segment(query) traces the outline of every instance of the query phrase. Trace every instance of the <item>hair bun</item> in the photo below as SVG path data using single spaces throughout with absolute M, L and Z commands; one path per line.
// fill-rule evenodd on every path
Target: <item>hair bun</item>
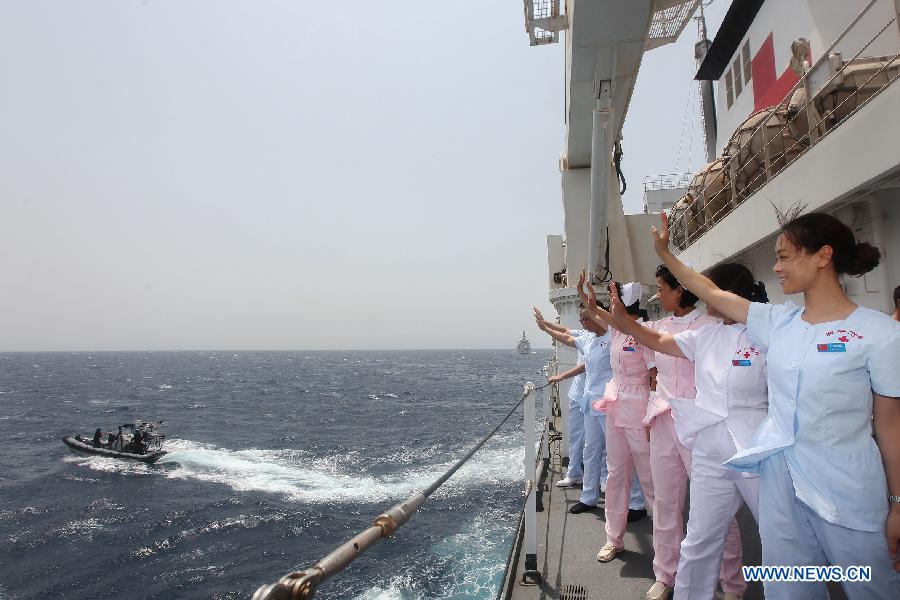
M 845 269 L 846 273 L 853 276 L 860 276 L 872 270 L 877 267 L 881 260 L 881 254 L 880 250 L 867 242 L 858 242 L 853 249 L 853 253 Z
M 764 303 L 768 303 L 769 301 L 766 289 L 764 284 L 761 280 L 754 283 L 750 299 L 753 302 Z

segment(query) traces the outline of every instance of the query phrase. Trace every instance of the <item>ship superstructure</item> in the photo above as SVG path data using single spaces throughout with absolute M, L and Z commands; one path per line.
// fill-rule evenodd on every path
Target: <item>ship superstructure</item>
M 831 212 L 853 228 L 858 238 L 880 247 L 884 257 L 880 267 L 860 278 L 846 278 L 843 283 L 851 300 L 886 313 L 893 309 L 892 289 L 900 283 L 900 52 L 899 3 L 894 0 L 805 1 L 733 0 L 712 42 L 702 39 L 697 45 L 697 81 L 701 81 L 709 163 L 695 173 L 645 179 L 645 214 L 624 215 L 617 176 L 620 135 L 643 54 L 675 40 L 700 7 L 698 2 L 631 0 L 540 2 L 524 0 L 526 26 L 532 46 L 564 40 L 566 61 L 565 145 L 560 160 L 565 232 L 548 236 L 548 294 L 564 326 L 578 328 L 576 292 L 572 285 L 583 267 L 602 296 L 605 281 L 642 281 L 649 297 L 654 291 L 656 258 L 646 232 L 666 208 L 677 252 L 696 269 L 704 270 L 724 261 L 743 261 L 766 285 L 773 302 L 785 301 L 772 269 L 779 216 L 802 210 Z M 649 527 L 628 529 L 635 538 L 625 545 L 647 549 L 621 569 L 599 569 L 593 556 L 605 538 L 600 519 L 578 520 L 566 516 L 565 507 L 578 499 L 552 487 L 567 462 L 567 406 L 559 402 L 561 441 L 542 476 L 528 486 L 541 494 L 535 534 L 523 530 L 499 597 L 540 598 L 551 589 L 562 598 L 641 597 L 651 579 Z M 745 564 L 759 564 L 758 534 L 752 521 L 743 516 Z M 574 367 L 575 353 L 562 346 L 556 355 L 559 371 Z M 751 585 L 745 597 L 760 597 L 761 589 Z M 563 381 L 557 397 L 566 398 L 568 383 Z M 843 597 L 834 587 L 831 597 Z
M 529 341 L 526 336 L 525 332 L 523 330 L 521 339 L 518 341 L 516 350 L 518 354 L 525 355 L 531 354 L 531 346 Z
M 741 260 L 765 283 L 773 302 L 785 301 L 772 268 L 777 227 L 776 208 L 785 213 L 793 208 L 831 212 L 853 228 L 859 240 L 869 241 L 883 250 L 884 260 L 879 267 L 860 278 L 846 278 L 843 283 L 850 298 L 861 305 L 887 312 L 893 309 L 892 290 L 900 281 L 900 85 L 900 31 L 897 20 L 898 5 L 892 0 L 787 3 L 741 0 L 733 2 L 696 78 L 717 80 L 717 149 L 723 176 L 709 179 L 692 200 L 694 219 L 681 219 L 681 257 L 701 271 L 725 260 Z

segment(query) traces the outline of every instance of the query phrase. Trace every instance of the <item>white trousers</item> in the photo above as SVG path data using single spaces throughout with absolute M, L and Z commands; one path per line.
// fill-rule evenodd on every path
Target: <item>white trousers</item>
M 687 534 L 681 545 L 674 594 L 675 600 L 711 600 L 714 596 L 716 583 L 720 573 L 726 541 L 736 539 L 735 534 L 729 535 L 730 530 L 736 527 L 735 516 L 742 503 L 746 502 L 755 519 L 759 522 L 759 478 L 729 469 L 722 464 L 736 453 L 736 448 L 729 431 L 723 421 L 699 431 L 693 445 L 690 481 L 690 506 Z
M 659 580 L 670 586 L 674 585 L 680 557 L 681 544 L 685 538 L 683 517 L 688 479 L 692 465 L 691 452 L 677 440 L 672 412 L 668 411 L 655 417 L 651 423 L 650 456 L 655 498 L 653 526 L 654 570 Z M 725 543 L 723 560 L 719 580 L 724 592 L 742 596 L 747 589 L 741 570 L 742 564 L 741 541 L 737 525 L 734 521 Z

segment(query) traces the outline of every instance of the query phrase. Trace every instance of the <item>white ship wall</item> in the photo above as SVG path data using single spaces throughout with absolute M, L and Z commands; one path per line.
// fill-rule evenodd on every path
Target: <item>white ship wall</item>
M 893 312 L 892 291 L 900 282 L 900 187 L 880 189 L 866 198 L 840 208 L 833 213 L 856 232 L 858 239 L 870 242 L 882 251 L 883 261 L 877 268 L 861 277 L 844 277 L 843 284 L 848 296 L 858 304 L 884 312 Z M 732 260 L 745 264 L 753 273 L 756 279 L 765 283 L 770 302 L 777 303 L 788 301 L 803 306 L 803 295 L 785 296 L 772 269 L 775 261 L 775 241 L 771 238 L 761 246 L 736 256 Z
M 668 189 L 647 190 L 644 194 L 644 213 L 658 213 L 663 210 L 667 210 L 673 206 L 687 191 L 687 187 L 677 187 Z
M 771 33 L 773 40 L 775 79 L 786 77 L 786 82 L 794 83 L 799 79 L 790 69 L 791 43 L 801 37 L 810 41 L 812 63 L 818 60 L 831 44 L 850 23 L 865 5 L 868 0 L 769 0 L 763 4 L 736 52 L 728 61 L 729 69 L 740 55 L 744 45 L 748 40 L 751 59 L 757 55 Z M 741 70 L 743 90 L 735 99 L 731 107 L 727 107 L 726 72 L 718 79 L 716 108 L 717 114 L 717 155 L 721 155 L 732 134 L 755 109 L 753 82 L 757 73 L 752 73 L 750 81 L 744 83 L 742 66 Z M 863 18 L 833 50 L 842 53 L 844 60 L 850 60 L 880 28 L 892 18 L 894 11 L 894 0 L 879 0 Z M 895 23 L 883 33 L 863 52 L 861 56 L 879 56 L 895 53 L 900 41 L 898 29 Z M 774 105 L 781 97 L 764 105 Z
M 889 289 L 886 303 L 893 309 L 893 289 L 900 285 L 900 182 L 896 182 L 894 187 L 876 192 L 875 197 L 881 209 L 880 236 L 879 245 L 885 252 L 884 275 L 888 282 Z

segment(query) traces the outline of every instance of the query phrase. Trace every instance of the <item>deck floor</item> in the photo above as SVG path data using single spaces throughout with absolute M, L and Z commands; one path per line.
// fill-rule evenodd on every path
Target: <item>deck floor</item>
M 572 515 L 567 510 L 580 498 L 580 489 L 556 488 L 555 483 L 565 475 L 558 454 L 552 453 L 538 505 L 543 504 L 543 511 L 537 513 L 537 545 L 538 569 L 543 577 L 540 585 L 524 585 L 520 584 L 526 554 L 522 551 L 506 576 L 506 585 L 498 597 L 513 600 L 542 600 L 549 599 L 574 600 L 627 599 L 642 600 L 655 580 L 652 569 L 652 521 L 650 517 L 629 524 L 625 539 L 625 551 L 612 561 L 604 564 L 596 561 L 596 554 L 605 541 L 603 497 L 596 511 Z M 744 565 L 761 565 L 761 549 L 757 526 L 749 510 L 743 505 L 737 516 L 742 538 Z M 759 600 L 764 597 L 762 583 L 754 582 L 748 585 L 744 600 Z M 838 583 L 828 583 L 831 600 L 846 600 L 846 596 Z M 685 524 L 689 507 L 686 506 Z
M 564 489 L 555 487 L 555 482 L 565 475 L 555 455 L 549 467 L 542 496 L 544 511 L 537 513 L 537 545 L 538 567 L 543 579 L 541 585 L 520 585 L 521 574 L 524 570 L 524 551 L 519 554 L 515 572 L 511 574 L 508 591 L 512 600 L 562 599 L 567 600 L 595 600 L 609 598 L 625 598 L 642 599 L 655 580 L 652 569 L 652 522 L 650 517 L 629 524 L 625 540 L 626 551 L 609 563 L 598 563 L 596 554 L 605 541 L 603 498 L 597 511 L 571 515 L 567 509 L 578 501 L 581 489 Z M 743 538 L 744 564 L 760 565 L 761 551 L 756 524 L 747 508 L 742 506 L 738 519 Z M 748 587 L 744 600 L 757 600 L 763 598 L 762 584 L 752 583 Z M 578 586 L 586 591 L 586 595 L 577 592 Z

